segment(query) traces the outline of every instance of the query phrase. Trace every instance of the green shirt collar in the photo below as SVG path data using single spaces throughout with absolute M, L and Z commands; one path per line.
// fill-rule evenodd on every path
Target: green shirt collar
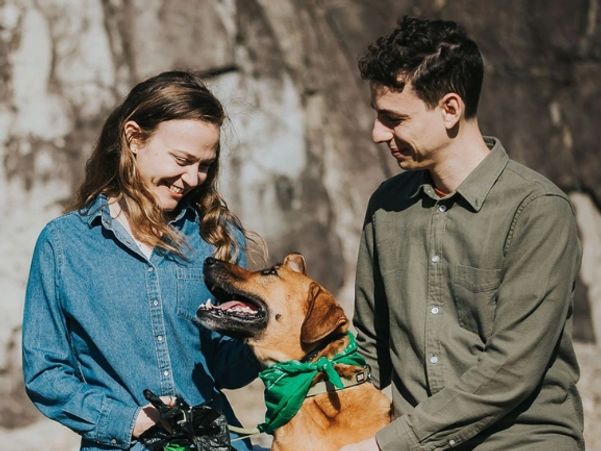
M 506 166 L 509 160 L 508 156 L 500 141 L 496 138 L 492 137 L 484 137 L 485 142 L 491 151 L 480 163 L 466 178 L 457 189 L 457 193 L 461 195 L 476 212 L 480 211 L 492 187 Z
M 476 212 L 480 211 L 492 187 L 507 164 L 509 160 L 507 153 L 499 140 L 494 137 L 484 137 L 484 141 L 491 151 L 480 163 L 466 178 L 456 190 Z M 434 200 L 438 200 L 438 196 L 435 193 L 432 180 L 428 171 L 421 171 L 415 192 L 409 197 L 415 197 L 422 191 Z

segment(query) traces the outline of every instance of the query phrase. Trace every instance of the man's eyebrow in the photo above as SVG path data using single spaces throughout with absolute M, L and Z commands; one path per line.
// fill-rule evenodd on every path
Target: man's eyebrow
M 383 114 L 391 117 L 395 117 L 401 119 L 405 119 L 410 117 L 406 114 L 402 113 L 392 110 L 384 109 L 376 109 L 375 111 L 379 114 Z
M 381 109 L 377 108 L 377 107 L 373 101 L 371 101 L 370 104 L 371 108 L 380 114 L 385 114 L 398 117 L 401 118 L 408 118 L 409 116 L 403 113 L 398 112 L 396 111 L 383 108 Z

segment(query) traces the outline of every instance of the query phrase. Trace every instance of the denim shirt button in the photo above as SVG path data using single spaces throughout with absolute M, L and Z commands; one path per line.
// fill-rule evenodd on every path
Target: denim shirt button
M 117 443 L 117 440 L 113 438 L 111 441 L 111 442 L 113 445 Z
M 152 303 L 154 306 L 158 306 L 159 303 L 157 299 L 154 299 L 152 302 Z
M 154 270 L 154 268 L 153 267 L 149 267 L 148 270 L 148 272 L 153 272 Z

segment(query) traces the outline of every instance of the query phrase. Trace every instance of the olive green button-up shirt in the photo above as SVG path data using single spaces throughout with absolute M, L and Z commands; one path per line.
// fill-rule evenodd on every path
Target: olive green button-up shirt
M 358 259 L 354 324 L 357 330 L 359 347 L 371 366 L 375 383 L 382 388 L 392 383 L 393 422 L 376 435 L 382 450 L 443 450 L 448 448 L 487 450 L 583 450 L 583 418 L 581 402 L 575 385 L 580 375 L 571 339 L 574 285 L 581 257 L 574 214 L 567 196 L 543 176 L 509 159 L 499 140 L 486 137 L 491 152 L 455 191 L 443 198 L 436 197 L 428 171 L 404 172 L 384 182 L 370 199 Z

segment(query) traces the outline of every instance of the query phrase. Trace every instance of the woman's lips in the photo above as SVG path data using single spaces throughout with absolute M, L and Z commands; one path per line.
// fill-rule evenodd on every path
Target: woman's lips
M 175 185 L 170 185 L 166 183 L 162 183 L 158 186 L 162 189 L 168 191 L 169 195 L 173 198 L 178 200 L 182 198 L 185 194 L 185 190 L 182 188 Z
M 178 199 L 182 198 L 184 194 L 184 190 L 183 189 L 178 187 L 170 186 L 169 189 L 169 191 L 173 197 Z

